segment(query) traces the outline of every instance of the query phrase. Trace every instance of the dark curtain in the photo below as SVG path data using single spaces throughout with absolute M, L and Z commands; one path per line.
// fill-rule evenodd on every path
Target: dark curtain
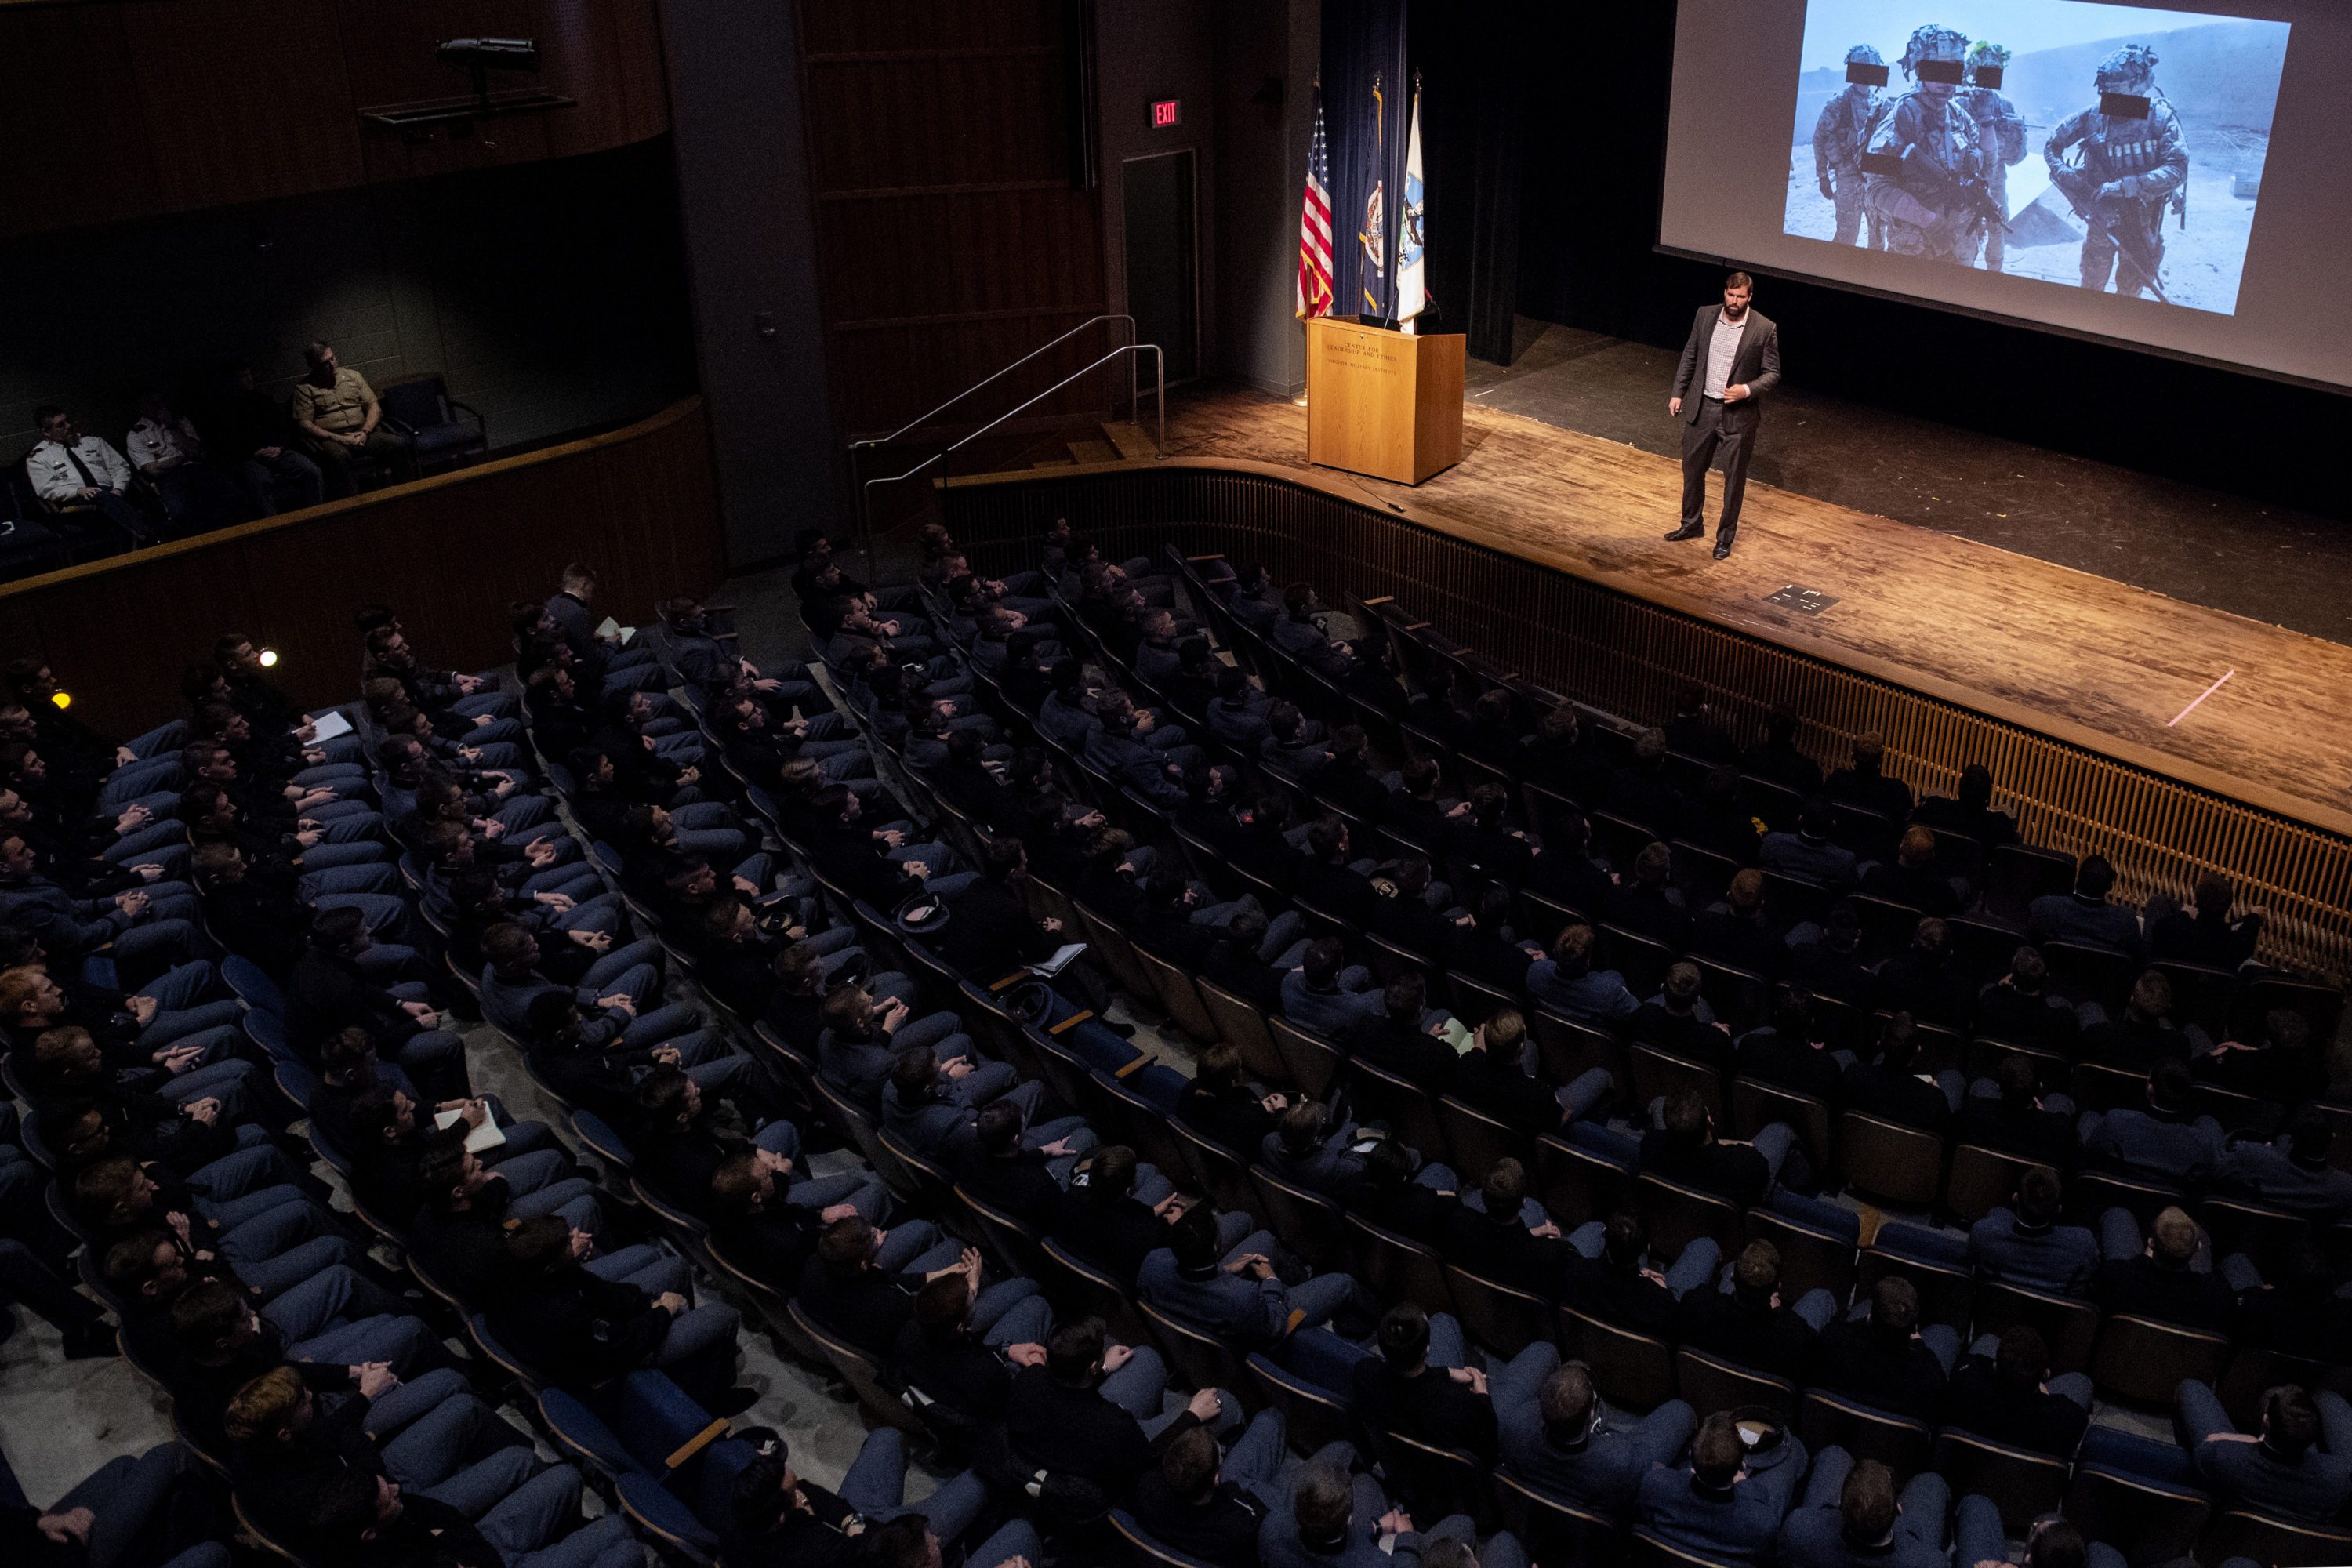
M 1406 0 L 1327 0 L 1322 8 L 1321 71 L 1332 164 L 1333 282 L 1337 314 L 1386 316 L 1392 307 L 1396 243 L 1411 93 L 1407 65 Z M 1369 195 L 1378 183 L 1382 190 L 1381 249 L 1386 270 L 1375 275 L 1368 264 L 1362 241 Z
M 1468 353 L 1491 362 L 1509 363 L 1517 296 L 1523 130 L 1534 58 L 1524 13 L 1531 0 L 1409 0 L 1408 29 L 1412 64 L 1421 72 L 1428 287 L 1432 309 L 1424 320 L 1428 331 L 1466 333 Z
M 1426 331 L 1466 333 L 1472 355 L 1508 362 L 1517 297 L 1522 139 L 1531 73 L 1523 14 L 1532 0 L 1326 0 L 1322 14 L 1322 77 L 1333 161 L 1334 289 L 1341 314 L 1387 314 L 1393 307 L 1394 271 L 1415 71 L 1421 76 L 1428 305 L 1421 322 Z M 1361 241 L 1367 198 L 1375 180 L 1382 181 L 1385 275 L 1370 276 Z M 1380 80 L 1383 124 L 1376 126 L 1372 85 Z

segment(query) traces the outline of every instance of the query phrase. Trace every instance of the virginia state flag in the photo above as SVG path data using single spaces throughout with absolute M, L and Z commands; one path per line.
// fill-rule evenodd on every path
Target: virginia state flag
M 1418 88 L 1416 84 L 1412 108 L 1402 187 L 1403 204 L 1400 217 L 1396 281 L 1395 315 L 1407 331 L 1414 331 L 1412 321 L 1426 308 L 1423 226 L 1424 196 Z

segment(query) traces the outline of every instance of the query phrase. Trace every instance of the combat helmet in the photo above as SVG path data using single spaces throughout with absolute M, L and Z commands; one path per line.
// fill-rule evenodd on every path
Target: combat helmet
M 2122 46 L 2100 62 L 2095 74 L 2095 86 L 2099 91 L 2148 96 L 2148 90 L 2153 85 L 2153 71 L 2158 58 L 2155 52 L 2148 45 L 2134 43 Z
M 1916 63 L 1925 60 L 1962 62 L 1969 43 L 1969 37 L 1956 29 L 1937 24 L 1927 24 L 1916 28 L 1910 37 L 1900 63 L 1906 75 L 1914 75 Z

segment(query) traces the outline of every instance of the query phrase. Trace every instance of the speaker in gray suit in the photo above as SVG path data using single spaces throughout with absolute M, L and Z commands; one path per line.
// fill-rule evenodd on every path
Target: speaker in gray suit
M 1680 527 L 1665 536 L 1670 542 L 1702 538 L 1706 473 L 1720 449 L 1726 476 L 1722 511 L 1714 552 L 1716 559 L 1727 558 L 1735 540 L 1748 468 L 1760 420 L 1761 400 L 1781 380 L 1776 325 L 1751 307 L 1753 282 L 1745 272 L 1735 272 L 1727 279 L 1721 304 L 1700 308 L 1680 361 L 1668 408 L 1683 423 L 1684 491 Z

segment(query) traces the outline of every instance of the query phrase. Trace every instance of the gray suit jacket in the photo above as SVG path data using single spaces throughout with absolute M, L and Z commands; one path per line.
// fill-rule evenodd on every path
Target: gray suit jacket
M 1762 399 L 1779 384 L 1781 377 L 1776 324 L 1751 306 L 1740 347 L 1735 358 L 1729 383 L 1748 384 L 1751 395 L 1746 400 L 1724 405 L 1723 418 L 1726 425 L 1759 422 Z M 1711 340 L 1722 314 L 1719 301 L 1701 308 L 1696 315 L 1692 333 L 1681 356 L 1672 395 L 1684 401 L 1681 421 L 1694 425 L 1699 416 Z

